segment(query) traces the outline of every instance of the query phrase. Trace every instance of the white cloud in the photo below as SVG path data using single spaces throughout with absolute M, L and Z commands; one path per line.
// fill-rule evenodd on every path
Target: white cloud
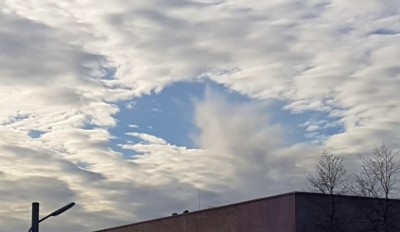
M 164 139 L 160 138 L 157 137 L 149 134 L 143 133 L 130 132 L 125 134 L 128 135 L 132 136 L 137 137 L 146 142 L 156 144 L 167 144 L 167 143 Z
M 281 155 L 285 149 L 285 142 L 283 136 L 283 128 L 270 122 L 265 112 L 265 106 L 254 104 L 233 105 L 225 102 L 221 97 L 211 95 L 205 101 L 198 104 L 197 108 L 196 121 L 201 130 L 199 137 L 199 143 L 205 150 L 210 151 L 218 155 L 218 159 L 223 170 L 222 172 L 229 172 L 229 185 L 232 189 L 232 195 L 237 194 L 248 194 L 253 197 L 258 196 L 262 196 L 266 192 L 277 193 L 285 187 L 275 183 L 281 176 L 284 169 L 282 160 L 286 160 L 287 157 Z M 299 161 L 293 154 L 290 157 L 291 161 L 285 164 L 291 166 L 293 176 L 289 179 L 299 179 L 293 177 L 303 170 L 297 169 L 295 164 Z M 246 189 L 242 192 L 237 190 L 239 189 Z
M 144 155 L 129 161 L 109 147 L 111 136 L 107 129 L 116 125 L 117 101 L 128 101 L 126 108 L 133 108 L 134 97 L 160 90 L 176 81 L 207 77 L 250 98 L 266 100 L 280 99 L 288 103 L 284 108 L 294 112 L 321 111 L 329 115 L 325 122 L 304 124 L 311 133 L 335 125 L 343 125 L 343 132 L 319 139 L 328 150 L 352 153 L 363 151 L 383 141 L 389 146 L 398 147 L 400 123 L 398 119 L 400 92 L 399 5 L 394 1 L 369 0 L 365 1 L 304 1 L 288 0 L 276 2 L 247 0 L 217 1 L 150 0 L 144 1 L 39 1 L 3 0 L 0 9 L 0 148 L 0 177 L 2 196 L 10 196 L 3 204 L 0 217 L 7 221 L 0 229 L 6 231 L 24 230 L 29 226 L 20 219 L 29 217 L 29 202 L 37 199 L 43 201 L 43 210 L 50 211 L 66 201 L 74 200 L 79 203 L 74 213 L 63 215 L 71 225 L 57 231 L 76 231 L 114 225 L 124 221 L 154 216 L 154 212 L 193 206 L 198 188 L 202 188 L 210 204 L 219 204 L 224 199 L 234 200 L 284 190 L 283 178 L 288 186 L 298 186 L 310 165 L 316 146 L 304 144 L 287 145 L 280 135 L 283 128 L 271 123 L 257 106 L 247 105 L 233 106 L 214 96 L 198 104 L 196 122 L 201 130 L 198 140 L 201 149 L 191 149 L 166 143 L 164 139 L 147 134 L 132 134 L 147 142 L 125 146 Z M 34 130 L 43 132 L 42 136 L 33 139 L 28 134 Z M 48 221 L 48 225 L 54 230 L 56 222 Z M 248 187 L 248 192 L 236 191 Z

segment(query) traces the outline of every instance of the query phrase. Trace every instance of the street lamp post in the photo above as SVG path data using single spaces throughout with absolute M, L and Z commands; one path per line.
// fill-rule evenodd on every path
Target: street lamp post
M 32 224 L 31 228 L 32 232 L 39 232 L 39 203 L 37 202 L 33 202 L 32 205 Z
M 74 201 L 70 203 L 51 213 L 45 217 L 39 220 L 39 203 L 37 202 L 33 202 L 32 205 L 32 223 L 31 227 L 28 232 L 39 232 L 39 223 L 45 220 L 50 217 L 59 215 L 66 211 L 75 205 Z

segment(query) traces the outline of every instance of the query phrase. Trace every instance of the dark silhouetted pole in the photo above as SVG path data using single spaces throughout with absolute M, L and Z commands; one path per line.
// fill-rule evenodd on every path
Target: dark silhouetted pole
M 32 225 L 28 232 L 39 232 L 39 223 L 50 217 L 54 217 L 59 215 L 66 211 L 75 205 L 74 201 L 70 203 L 55 211 L 51 213 L 45 217 L 39 220 L 39 203 L 35 202 L 33 203 L 32 204 Z
M 37 202 L 33 202 L 32 205 L 32 222 L 31 231 L 34 232 L 39 232 L 39 203 Z

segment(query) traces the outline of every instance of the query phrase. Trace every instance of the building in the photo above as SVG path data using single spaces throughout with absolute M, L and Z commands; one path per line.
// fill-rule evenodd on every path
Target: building
M 384 231 L 400 231 L 400 200 L 389 200 L 354 196 L 330 195 L 301 192 L 288 193 L 244 202 L 218 207 L 187 213 L 157 219 L 101 230 L 96 232 L 322 232 L 327 231 L 331 232 Z

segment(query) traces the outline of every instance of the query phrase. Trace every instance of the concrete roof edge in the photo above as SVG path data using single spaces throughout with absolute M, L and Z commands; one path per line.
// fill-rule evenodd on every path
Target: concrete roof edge
M 259 198 L 254 199 L 240 202 L 224 205 L 199 210 L 193 211 L 187 213 L 162 217 L 143 221 L 128 224 L 114 227 L 112 227 L 105 229 L 93 231 L 94 232 L 99 232 L 106 231 L 110 229 L 114 229 L 126 227 L 149 222 L 162 220 L 170 218 L 179 217 L 197 213 L 218 209 L 246 204 L 254 202 L 266 200 L 276 198 L 292 195 L 294 195 L 302 192 L 293 191 L 289 192 L 270 196 Z

